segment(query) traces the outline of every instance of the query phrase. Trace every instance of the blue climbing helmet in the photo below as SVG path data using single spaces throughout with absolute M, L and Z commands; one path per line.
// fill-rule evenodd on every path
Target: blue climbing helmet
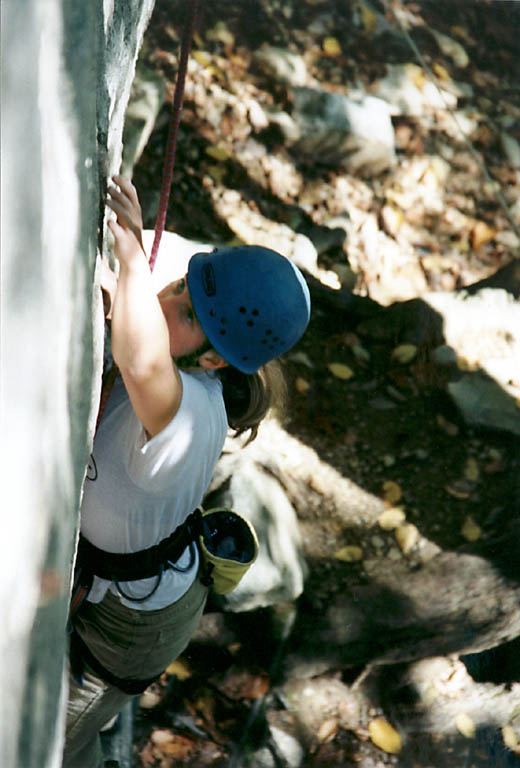
M 302 337 L 310 318 L 310 299 L 308 287 L 299 269 L 288 259 L 273 250 L 258 246 L 237 246 L 217 249 L 209 253 L 196 253 L 190 259 L 187 276 L 188 286 L 194 311 L 207 337 L 215 350 L 231 365 L 245 373 L 254 373 L 265 363 L 289 350 Z

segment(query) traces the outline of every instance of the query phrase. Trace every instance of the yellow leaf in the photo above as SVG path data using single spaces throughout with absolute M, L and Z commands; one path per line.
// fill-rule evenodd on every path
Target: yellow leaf
M 402 364 L 406 364 L 410 362 L 416 356 L 417 352 L 417 346 L 410 344 L 403 344 L 395 348 L 392 352 L 392 359 L 393 359 Z
M 211 63 L 211 58 L 210 54 L 205 51 L 199 50 L 194 50 L 191 55 L 193 59 L 194 59 L 202 66 L 206 66 Z
M 402 491 L 400 486 L 396 482 L 388 480 L 383 483 L 383 498 L 388 504 L 393 505 L 397 503 L 401 499 L 402 495 Z
M 445 80 L 451 80 L 451 78 L 448 71 L 447 71 L 445 67 L 438 63 L 434 63 L 433 68 L 433 69 L 435 73 L 440 79 Z
M 334 57 L 341 55 L 341 47 L 337 39 L 333 37 L 326 37 L 323 41 L 322 46 L 324 51 L 326 55 Z
M 377 520 L 380 527 L 384 530 L 392 530 L 396 528 L 405 521 L 405 513 L 400 507 L 391 507 L 382 513 Z
M 370 738 L 375 745 L 384 751 L 391 754 L 396 754 L 400 752 L 402 748 L 402 740 L 400 734 L 384 718 L 380 717 L 370 722 L 368 727 Z
M 468 481 L 473 482 L 477 482 L 479 478 L 479 467 L 477 462 L 475 458 L 471 457 L 467 460 L 464 470 L 464 476 Z
M 469 515 L 465 520 L 462 526 L 461 531 L 464 538 L 468 541 L 472 542 L 478 540 L 480 537 L 482 532 L 480 526 L 474 522 L 474 521 Z
M 209 174 L 214 181 L 219 185 L 222 181 L 223 177 L 225 176 L 226 172 L 225 166 L 210 165 L 212 166 L 208 166 L 208 170 Z
M 352 378 L 354 374 L 353 370 L 348 366 L 344 364 L 340 363 L 330 363 L 328 366 L 329 371 L 336 377 L 345 380 Z
M 350 545 L 342 548 L 335 553 L 335 558 L 342 561 L 347 562 L 359 562 L 363 557 L 363 551 L 359 546 Z
M 216 144 L 207 147 L 205 151 L 207 155 L 220 162 L 228 160 L 231 156 L 231 152 L 225 147 L 221 145 Z
M 418 542 L 419 534 L 417 527 L 410 523 L 399 525 L 395 532 L 395 536 L 397 543 L 403 554 L 408 554 Z
M 516 751 L 519 745 L 518 738 L 512 726 L 508 725 L 502 728 L 502 735 L 504 743 L 510 750 Z
M 168 666 L 166 670 L 167 674 L 171 675 L 175 675 L 179 680 L 183 680 L 187 679 L 192 676 L 192 671 L 190 666 L 188 662 L 181 657 L 174 661 Z
M 455 724 L 460 733 L 467 738 L 474 738 L 476 730 L 475 724 L 474 723 L 470 716 L 465 713 L 461 713 L 456 717 Z

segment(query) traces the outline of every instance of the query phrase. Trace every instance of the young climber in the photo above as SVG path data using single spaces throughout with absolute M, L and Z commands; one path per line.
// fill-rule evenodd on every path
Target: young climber
M 72 619 L 69 687 L 63 768 L 100 768 L 102 761 L 99 733 L 103 726 L 168 666 L 183 651 L 201 619 L 210 583 L 193 538 L 201 519 L 194 514 L 209 485 L 229 427 L 238 434 L 250 430 L 252 437 L 270 405 L 276 380 L 271 361 L 291 348 L 304 333 L 310 314 L 309 292 L 300 271 L 287 259 L 267 248 L 241 246 L 192 255 L 185 275 L 155 294 L 148 263 L 141 244 L 141 212 L 135 188 L 124 178 L 115 176 L 108 203 L 117 216 L 108 225 L 114 237 L 120 275 L 108 287 L 112 294 L 111 319 L 112 355 L 120 373 L 97 429 L 81 507 L 81 531 L 77 570 L 81 578 L 86 570 L 88 595 Z

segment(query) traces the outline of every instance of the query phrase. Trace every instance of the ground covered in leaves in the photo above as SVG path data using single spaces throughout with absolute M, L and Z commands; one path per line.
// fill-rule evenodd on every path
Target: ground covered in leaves
M 189 72 L 167 228 L 203 242 L 248 242 L 255 230 L 285 237 L 287 229 L 310 238 L 318 252 L 318 270 L 327 284 L 346 287 L 383 305 L 420 296 L 426 291 L 454 290 L 489 276 L 518 256 L 520 158 L 514 158 L 520 130 L 519 58 L 517 48 L 519 16 L 512 3 L 473 2 L 336 2 L 325 0 L 232 0 L 201 3 Z M 292 392 L 286 428 L 362 489 L 405 511 L 412 538 L 415 530 L 444 550 L 459 550 L 516 559 L 511 547 L 512 503 L 518 511 L 520 458 L 517 439 L 508 434 L 483 432 L 466 425 L 446 394 L 437 373 L 422 356 L 409 359 L 393 339 L 364 336 L 356 323 L 317 300 L 308 333 L 285 363 Z M 284 718 L 284 702 L 276 699 L 277 655 L 283 648 L 283 618 L 263 612 L 237 617 L 227 643 L 219 643 L 208 658 L 207 647 L 194 645 L 144 696 L 136 717 L 135 765 L 144 768 L 237 765 L 262 744 L 266 721 L 276 724 Z M 328 167 L 295 158 L 266 113 L 287 98 L 284 85 L 261 69 L 252 53 L 265 43 L 291 50 L 304 64 L 309 81 L 330 92 L 347 93 L 356 86 L 378 96 L 389 66 L 402 66 L 414 93 L 427 94 L 432 81 L 445 94 L 441 102 L 424 101 L 392 117 L 396 142 L 396 163 L 381 173 Z M 425 733 L 420 748 L 403 759 L 392 752 L 392 734 L 383 735 L 383 750 L 371 730 L 348 731 L 331 718 L 306 743 L 300 766 L 479 766 L 516 764 L 514 733 L 470 736 L 471 724 L 458 723 L 457 737 L 442 741 L 442 734 Z M 395 559 L 414 544 L 377 531 L 366 541 L 345 540 L 347 563 L 308 541 L 310 572 L 303 599 L 327 600 L 332 587 L 363 580 L 362 558 L 373 552 Z M 185 4 L 158 0 L 142 52 L 142 62 L 165 76 L 168 99 L 172 97 Z M 134 176 L 149 228 L 154 225 L 170 105 L 165 106 Z M 512 646 L 495 659 L 482 678 L 507 683 L 519 679 L 518 647 Z M 335 521 L 321 520 L 325 532 Z

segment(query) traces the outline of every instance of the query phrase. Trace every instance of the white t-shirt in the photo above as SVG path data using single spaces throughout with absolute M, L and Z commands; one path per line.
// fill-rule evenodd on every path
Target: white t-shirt
M 158 434 L 148 440 L 143 427 L 135 415 L 122 380 L 117 380 L 97 432 L 84 490 L 81 511 L 81 531 L 92 544 L 109 552 L 124 553 L 134 552 L 155 545 L 172 533 L 201 502 L 210 482 L 215 465 L 221 453 L 227 431 L 227 420 L 220 380 L 211 372 L 181 372 L 183 391 L 181 405 L 173 420 Z M 122 597 L 116 585 L 96 576 L 88 600 L 99 603 L 109 588 L 120 597 L 122 603 L 134 609 L 155 610 L 172 604 L 186 592 L 196 576 L 198 564 L 198 551 L 192 546 L 192 556 L 187 549 L 177 564 L 184 572 L 168 568 L 163 574 L 158 588 L 148 599 L 137 603 Z M 156 578 L 121 583 L 122 591 L 133 598 L 142 598 L 150 594 L 157 582 Z

